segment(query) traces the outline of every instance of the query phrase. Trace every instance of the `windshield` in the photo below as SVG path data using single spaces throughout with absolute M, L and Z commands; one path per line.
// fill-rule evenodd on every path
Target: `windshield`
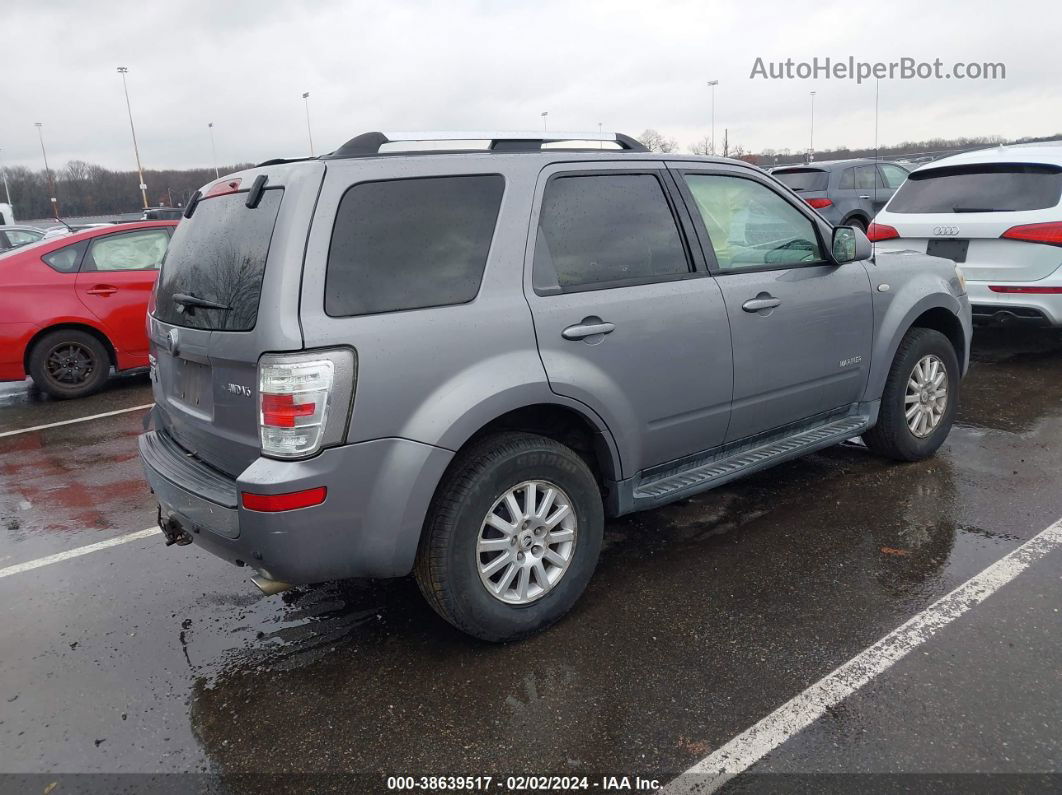
M 1033 164 L 979 164 L 936 168 L 912 173 L 898 191 L 888 206 L 888 211 L 896 213 L 934 213 L 1011 212 L 1044 209 L 1058 205 L 1062 191 L 1062 169 L 1052 166 Z
M 828 186 L 828 172 L 817 169 L 791 169 L 782 171 L 774 171 L 771 175 L 796 192 L 808 191 L 825 191 Z
M 210 330 L 246 331 L 255 326 L 267 256 L 283 193 L 278 187 L 264 190 L 257 208 L 246 207 L 247 191 L 200 200 L 191 217 L 181 221 L 175 231 L 162 267 L 158 284 L 156 318 L 175 325 Z

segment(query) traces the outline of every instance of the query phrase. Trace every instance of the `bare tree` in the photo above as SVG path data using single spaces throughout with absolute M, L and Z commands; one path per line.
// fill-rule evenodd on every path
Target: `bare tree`
M 678 144 L 676 140 L 672 138 L 668 138 L 652 128 L 648 128 L 636 139 L 645 146 L 649 151 L 667 153 L 673 152 L 678 148 Z
M 712 154 L 712 141 L 711 136 L 706 135 L 689 146 L 689 152 L 692 154 L 706 156 Z

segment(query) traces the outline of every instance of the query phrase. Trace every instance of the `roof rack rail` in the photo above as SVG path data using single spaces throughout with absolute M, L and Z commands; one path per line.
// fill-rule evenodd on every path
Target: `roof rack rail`
M 635 139 L 621 133 L 575 132 L 541 132 L 525 131 L 509 132 L 487 131 L 452 131 L 426 132 L 391 131 L 363 133 L 349 140 L 325 158 L 339 158 L 358 157 L 387 154 L 380 149 L 387 144 L 402 143 L 486 142 L 485 150 L 493 152 L 537 152 L 542 150 L 542 145 L 551 143 L 580 142 L 571 149 L 596 151 L 598 147 L 587 147 L 586 142 L 618 144 L 621 151 L 634 152 L 647 152 L 647 148 Z M 407 155 L 410 151 L 420 154 L 455 150 L 435 149 L 416 149 L 400 152 Z M 458 151 L 471 151 L 464 147 L 458 147 Z

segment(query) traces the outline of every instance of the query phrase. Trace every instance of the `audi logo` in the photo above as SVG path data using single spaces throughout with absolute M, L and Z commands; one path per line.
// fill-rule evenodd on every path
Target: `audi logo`
M 933 234 L 937 236 L 955 236 L 959 234 L 959 230 L 958 227 L 952 226 L 938 226 L 933 228 Z

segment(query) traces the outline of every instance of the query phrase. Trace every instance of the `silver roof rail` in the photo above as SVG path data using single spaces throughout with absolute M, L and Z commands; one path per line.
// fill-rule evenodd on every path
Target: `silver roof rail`
M 640 142 L 622 133 L 515 131 L 435 131 L 421 132 L 399 131 L 367 132 L 350 139 L 327 157 L 334 158 L 357 157 L 381 154 L 381 148 L 390 143 L 454 142 L 486 141 L 486 149 L 495 152 L 528 152 L 541 151 L 543 144 L 573 142 L 573 149 L 599 148 L 586 146 L 587 142 L 618 144 L 621 151 L 640 152 L 649 151 Z M 417 149 L 418 154 L 429 153 L 434 150 Z

